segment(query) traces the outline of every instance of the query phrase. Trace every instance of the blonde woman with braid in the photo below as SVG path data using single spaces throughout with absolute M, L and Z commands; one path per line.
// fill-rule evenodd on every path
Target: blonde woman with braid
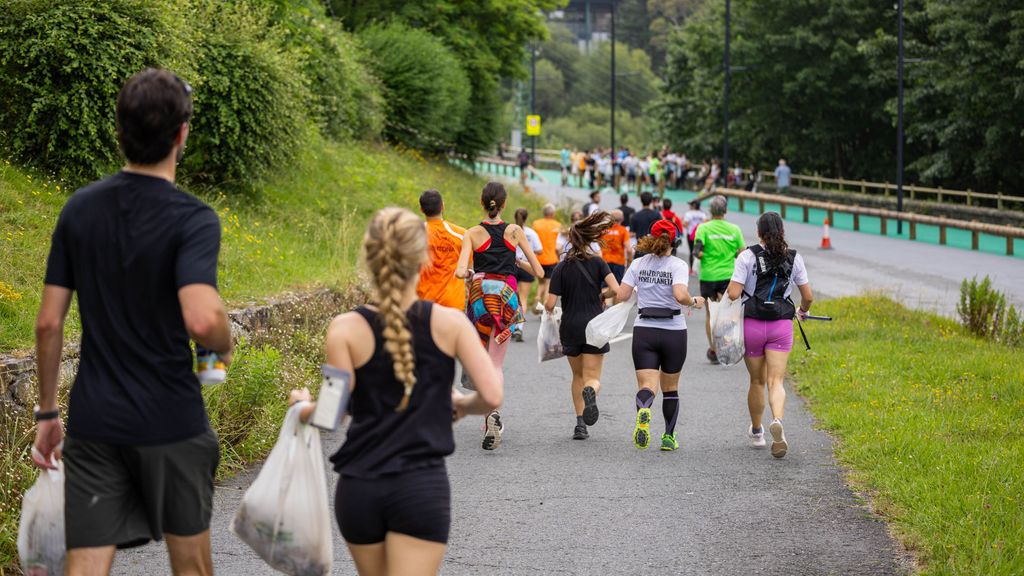
M 507 194 L 502 184 L 490 181 L 484 188 L 481 195 L 481 204 L 487 216 L 480 224 L 469 229 L 465 234 L 455 276 L 459 278 L 471 278 L 467 314 L 475 326 L 480 340 L 486 348 L 502 382 L 502 366 L 513 327 L 526 321 L 518 296 L 518 285 L 515 275 L 517 268 L 526 270 L 539 279 L 544 278 L 544 271 L 522 228 L 518 225 L 502 222 L 501 213 L 505 207 Z M 495 409 L 485 417 L 485 433 L 482 443 L 483 450 L 494 450 L 500 445 L 503 426 L 499 413 Z M 517 248 L 521 249 L 528 261 L 517 260 Z M 471 254 L 475 270 L 469 268 Z
M 395 574 L 424 575 L 437 573 L 443 560 L 450 527 L 450 487 L 444 459 L 454 451 L 452 421 L 468 414 L 486 414 L 502 404 L 503 386 L 472 326 L 462 312 L 416 299 L 416 280 L 427 259 L 427 233 L 422 221 L 404 208 L 385 208 L 373 216 L 362 246 L 375 293 L 373 303 L 336 317 L 329 326 L 325 345 L 328 364 L 353 374 L 349 411 L 352 417 L 344 444 L 330 459 L 339 477 L 335 502 L 337 520 L 360 576 Z M 452 390 L 456 358 L 476 383 L 476 392 L 464 395 Z M 309 400 L 309 390 L 292 391 L 291 402 Z M 308 420 L 316 405 L 311 404 L 302 411 L 302 420 Z

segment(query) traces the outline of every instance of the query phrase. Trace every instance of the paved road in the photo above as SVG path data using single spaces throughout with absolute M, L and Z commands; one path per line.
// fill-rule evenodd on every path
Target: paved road
M 746 379 L 744 368 L 711 366 L 702 359 L 707 345 L 699 312 L 691 318 L 689 350 L 681 387 L 680 450 L 673 453 L 635 450 L 631 443 L 635 381 L 627 340 L 614 344 L 607 358 L 599 404 L 603 415 L 586 442 L 570 440 L 574 421 L 569 394 L 569 369 L 562 359 L 538 365 L 535 344 L 537 323 L 533 316 L 526 328 L 526 343 L 513 345 L 506 363 L 507 394 L 504 415 L 508 427 L 502 448 L 491 453 L 480 450 L 479 420 L 462 421 L 456 427 L 457 452 L 447 461 L 453 489 L 453 523 L 450 547 L 442 573 L 449 575 L 505 574 L 784 575 L 878 575 L 907 573 L 907 564 L 881 521 L 871 515 L 845 486 L 842 471 L 834 464 L 830 436 L 816 429 L 801 399 L 790 392 L 786 422 L 791 451 L 785 460 L 773 460 L 766 450 L 747 446 Z M 270 575 L 271 571 L 226 529 L 254 470 L 217 489 L 213 527 L 215 564 L 220 574 Z M 166 573 L 163 546 L 153 545 L 119 554 L 115 574 Z M 336 534 L 334 574 L 355 574 L 342 541 Z M 658 400 L 652 430 L 657 438 L 663 427 Z M 331 452 L 341 439 L 325 436 L 325 451 Z M 736 218 L 749 231 L 749 222 Z

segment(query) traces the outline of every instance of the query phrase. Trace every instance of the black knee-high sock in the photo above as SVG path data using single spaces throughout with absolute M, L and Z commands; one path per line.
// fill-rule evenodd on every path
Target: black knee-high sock
M 650 408 L 652 405 L 655 397 L 655 393 L 649 389 L 645 388 L 641 388 L 636 395 L 636 406 L 638 410 L 642 408 Z
M 667 391 L 663 393 L 663 414 L 666 424 L 666 434 L 673 434 L 677 420 L 679 409 L 679 398 L 678 391 Z

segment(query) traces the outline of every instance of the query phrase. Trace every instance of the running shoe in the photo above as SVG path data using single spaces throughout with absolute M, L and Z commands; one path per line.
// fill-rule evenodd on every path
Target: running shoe
M 534 308 L 533 309 L 533 314 L 536 315 L 540 315 L 542 314 L 544 310 L 544 306 L 541 302 L 537 302 Z
M 598 421 L 599 415 L 599 411 L 596 402 L 596 392 L 593 387 L 587 386 L 581 391 L 585 405 L 582 416 L 585 424 L 589 426 L 593 425 Z
M 748 437 L 750 440 L 753 447 L 765 447 L 766 443 L 764 431 L 763 426 L 760 431 L 756 433 L 753 432 L 752 424 L 748 429 Z
M 668 434 L 666 433 L 662 435 L 661 444 L 661 451 L 673 451 L 679 449 L 679 444 L 676 438 L 675 434 Z
M 707 359 L 709 360 L 711 364 L 715 365 L 719 364 L 719 359 L 718 361 L 717 353 L 713 350 L 709 348 L 706 354 Z
M 788 450 L 788 444 L 785 438 L 783 425 L 780 419 L 775 419 L 769 426 L 769 430 L 773 438 L 773 441 L 771 445 L 771 454 L 776 458 L 783 458 L 786 454 Z
M 512 337 L 513 341 L 518 342 L 520 343 L 524 341 L 522 330 L 521 329 L 516 331 L 512 332 Z
M 485 450 L 494 450 L 500 445 L 503 428 L 499 412 L 495 410 L 488 414 L 486 421 L 486 427 L 484 436 L 481 447 Z
M 638 449 L 644 450 L 649 447 L 650 439 L 650 432 L 651 410 L 648 408 L 642 408 L 637 411 L 636 419 L 636 423 L 633 435 L 634 446 Z
M 589 438 L 588 430 L 586 425 L 576 425 L 574 430 L 573 439 L 576 440 L 585 440 Z

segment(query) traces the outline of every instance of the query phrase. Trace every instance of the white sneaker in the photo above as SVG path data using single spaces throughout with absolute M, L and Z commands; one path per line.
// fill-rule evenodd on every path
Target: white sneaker
M 750 440 L 753 447 L 765 447 L 766 445 L 764 430 L 762 425 L 761 431 L 757 433 L 753 433 L 753 429 L 752 424 L 748 429 L 748 436 Z
M 769 430 L 772 434 L 773 440 L 771 447 L 771 453 L 774 458 L 783 458 L 786 454 L 788 450 L 788 444 L 785 438 L 783 426 L 781 420 L 775 419 L 769 426 Z
M 487 415 L 485 433 L 482 443 L 483 450 L 494 450 L 501 444 L 501 438 L 504 426 L 501 420 L 499 412 L 496 410 Z

